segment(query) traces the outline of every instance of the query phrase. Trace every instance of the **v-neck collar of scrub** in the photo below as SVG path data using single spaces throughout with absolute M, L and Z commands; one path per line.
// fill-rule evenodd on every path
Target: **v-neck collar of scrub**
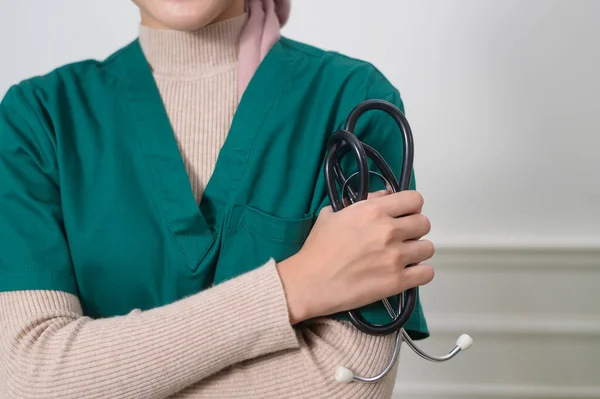
M 215 241 L 225 208 L 234 201 L 242 182 L 253 144 L 273 106 L 281 97 L 290 80 L 301 64 L 299 54 L 285 50 L 285 45 L 278 41 L 266 56 L 255 73 L 243 95 L 234 116 L 228 135 L 220 152 L 212 175 L 205 188 L 200 207 L 196 202 L 174 133 L 150 68 L 137 39 L 120 53 L 112 62 L 119 64 L 118 85 L 131 114 L 131 126 L 137 135 L 140 147 L 148 162 L 148 166 L 153 176 L 162 215 L 179 244 L 191 269 L 195 270 Z

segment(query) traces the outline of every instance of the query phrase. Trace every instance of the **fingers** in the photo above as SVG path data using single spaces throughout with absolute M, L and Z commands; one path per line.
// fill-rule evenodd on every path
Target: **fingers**
M 434 276 L 434 270 L 431 266 L 423 264 L 424 265 L 417 265 L 410 267 L 404 269 L 401 274 L 399 280 L 399 284 L 397 288 L 397 292 L 399 293 L 411 288 L 425 285 L 429 283 L 433 280 Z
M 421 213 L 424 201 L 420 193 L 416 191 L 409 190 L 382 196 L 374 199 L 373 203 L 376 203 L 382 210 L 384 212 L 391 217 L 397 217 L 401 216 Z
M 419 240 L 417 241 L 408 241 L 404 243 L 406 253 L 403 264 L 407 265 L 416 264 L 425 261 L 429 259 L 434 256 L 435 250 L 434 245 L 428 240 Z
M 429 234 L 431 228 L 431 224 L 428 217 L 420 213 L 393 219 L 391 222 L 397 230 L 397 237 L 402 241 L 419 239 Z

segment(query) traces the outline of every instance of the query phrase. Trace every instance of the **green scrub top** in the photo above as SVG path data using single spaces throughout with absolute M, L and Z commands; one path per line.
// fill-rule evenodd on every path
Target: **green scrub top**
M 195 201 L 178 146 L 150 69 L 137 40 L 102 61 L 85 61 L 71 64 L 11 87 L 0 107 L 0 291 L 29 290 L 59 290 L 79 296 L 85 315 L 95 318 L 123 315 L 136 308 L 143 310 L 165 305 L 258 267 L 273 257 L 277 262 L 298 252 L 308 235 L 321 208 L 329 204 L 324 183 L 323 163 L 328 137 L 342 126 L 350 110 L 363 100 L 375 98 L 387 100 L 403 108 L 399 93 L 373 65 L 283 38 L 275 44 L 257 70 L 241 100 L 200 204 Z M 380 151 L 395 172 L 400 170 L 402 137 L 391 117 L 374 110 L 363 116 L 356 131 L 359 138 Z M 405 328 L 417 339 L 429 335 L 420 302 Z M 365 318 L 377 324 L 391 321 L 381 303 L 364 307 Z M 346 170 L 352 171 L 351 157 L 347 157 Z M 346 319 L 344 313 L 332 317 Z

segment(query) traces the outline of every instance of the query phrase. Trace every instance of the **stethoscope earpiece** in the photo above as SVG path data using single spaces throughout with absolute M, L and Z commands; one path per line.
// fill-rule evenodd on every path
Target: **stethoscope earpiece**
M 462 334 L 458 339 L 456 343 L 456 346 L 460 347 L 461 351 L 465 351 L 469 349 L 472 345 L 474 341 L 473 340 L 471 336 L 467 334 Z
M 341 366 L 340 366 L 336 369 L 335 376 L 336 381 L 344 383 L 348 383 L 353 381 L 355 376 L 353 372 L 349 369 L 345 367 Z

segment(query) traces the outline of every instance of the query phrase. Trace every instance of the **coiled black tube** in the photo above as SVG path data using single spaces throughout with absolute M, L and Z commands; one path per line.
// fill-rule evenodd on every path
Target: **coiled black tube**
M 345 207 L 344 198 L 351 204 L 368 198 L 370 185 L 370 173 L 368 163 L 369 158 L 373 160 L 381 175 L 389 184 L 393 192 L 397 192 L 409 189 L 413 169 L 414 151 L 414 146 L 411 128 L 406 118 L 399 108 L 387 101 L 374 99 L 362 102 L 352 110 L 347 119 L 344 128 L 333 134 L 329 141 L 324 167 L 327 190 L 332 208 L 336 213 Z M 403 134 L 403 157 L 402 166 L 398 181 L 389 166 L 378 152 L 373 148 L 359 140 L 353 132 L 360 117 L 365 113 L 372 110 L 383 111 L 393 118 Z M 386 335 L 394 333 L 402 329 L 410 317 L 416 304 L 417 294 L 417 288 L 412 288 L 402 293 L 404 300 L 399 300 L 397 315 L 391 323 L 380 325 L 372 324 L 365 320 L 358 309 L 348 311 L 349 318 L 353 325 L 361 331 L 371 335 Z M 348 179 L 342 170 L 340 163 L 341 159 L 349 152 L 353 153 L 357 164 L 358 186 L 355 190 L 347 183 Z M 339 196 L 337 185 L 347 188 Z

